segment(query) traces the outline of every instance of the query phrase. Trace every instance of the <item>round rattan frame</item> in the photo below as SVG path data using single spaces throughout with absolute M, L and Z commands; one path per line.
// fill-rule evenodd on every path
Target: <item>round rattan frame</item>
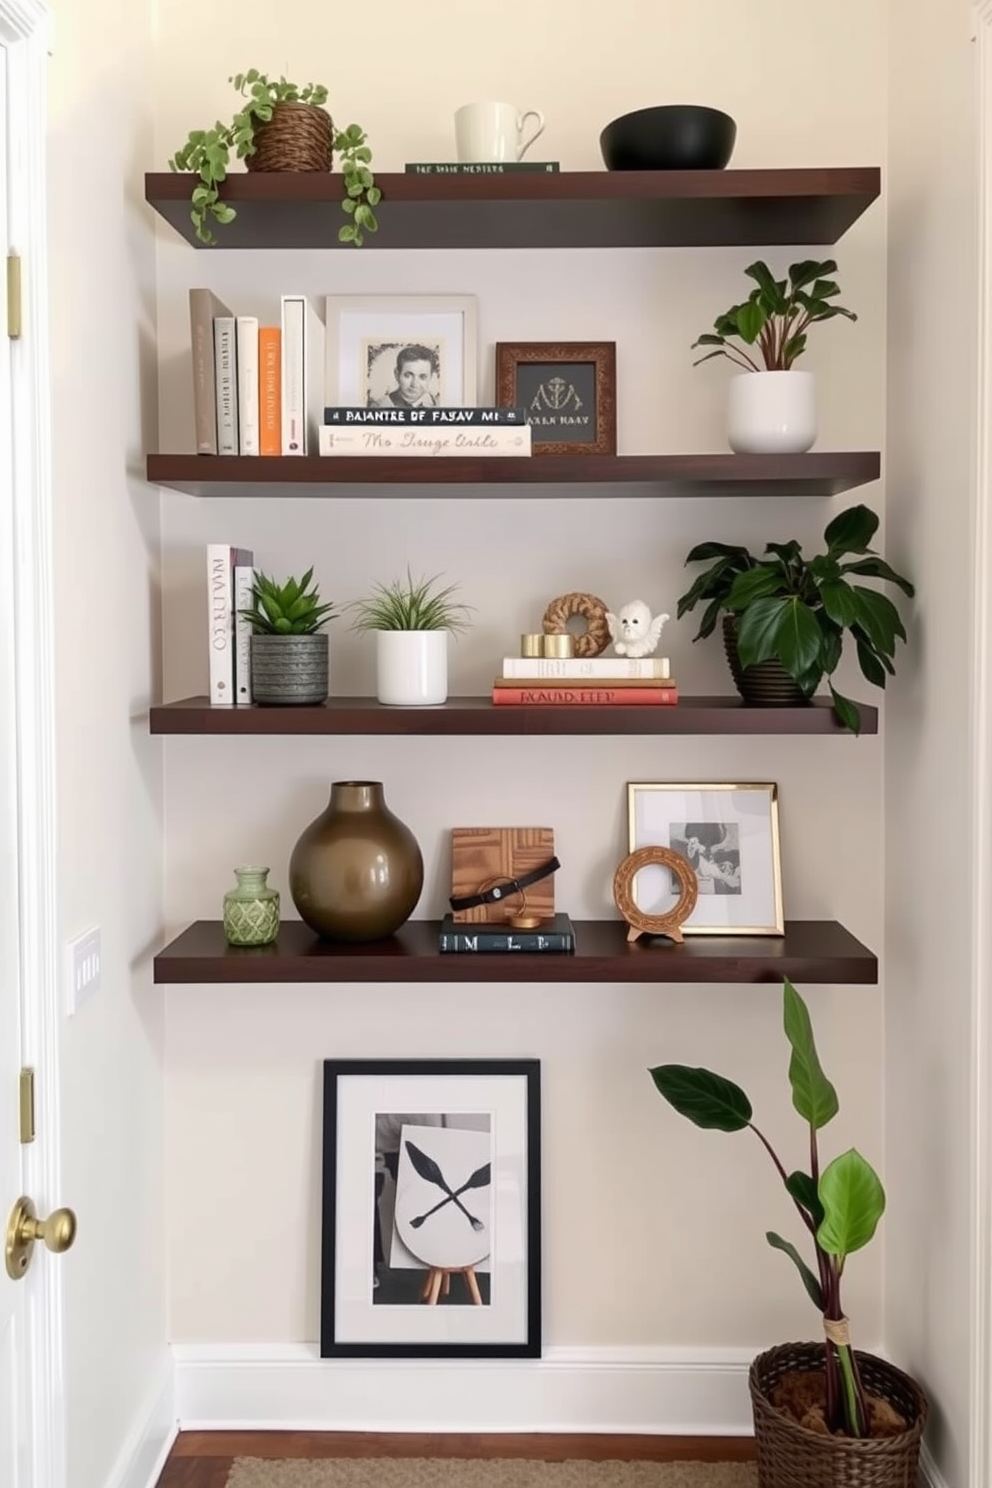
M 685 857 L 671 849 L 660 846 L 647 846 L 629 853 L 617 867 L 613 882 L 613 897 L 621 916 L 629 925 L 628 942 L 636 942 L 641 935 L 664 935 L 676 943 L 684 942 L 680 926 L 694 911 L 698 896 L 698 881 L 695 871 Z M 640 910 L 633 897 L 633 879 L 641 869 L 653 865 L 669 867 L 679 880 L 680 897 L 671 910 L 661 915 L 649 915 Z

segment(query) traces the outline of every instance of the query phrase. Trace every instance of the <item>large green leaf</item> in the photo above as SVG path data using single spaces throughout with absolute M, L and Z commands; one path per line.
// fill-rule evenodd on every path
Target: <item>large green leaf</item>
M 775 632 L 775 653 L 787 671 L 796 678 L 819 662 L 821 655 L 822 635 L 814 613 L 804 602 L 796 597 L 789 597 L 786 601 Z
M 745 271 L 746 275 L 755 280 L 761 290 L 765 305 L 770 314 L 784 315 L 789 305 L 784 292 L 784 284 L 776 280 L 767 265 L 760 260 L 748 266 Z
M 856 643 L 858 657 L 862 673 L 869 682 L 881 688 L 886 688 L 887 674 L 880 660 L 868 642 L 858 639 Z
M 789 1073 L 794 1109 L 816 1130 L 822 1129 L 837 1113 L 840 1108 L 836 1091 L 825 1075 L 820 1064 L 809 1014 L 805 1002 L 787 977 L 784 981 L 784 1029 L 792 1050 Z
M 751 556 L 747 548 L 739 546 L 728 545 L 712 541 L 697 545 L 691 549 L 685 560 L 685 566 L 692 562 L 703 561 L 722 557 L 729 558 L 737 558 L 748 563 L 752 561 Z
M 779 563 L 763 563 L 740 574 L 734 580 L 727 597 L 727 608 L 734 610 L 746 609 L 756 598 L 788 592 L 788 580 Z
M 787 565 L 794 563 L 801 555 L 801 545 L 795 540 L 791 540 L 785 544 L 770 542 L 766 544 L 765 551 L 773 553 Z
M 753 300 L 740 307 L 737 313 L 737 334 L 748 344 L 754 344 L 768 320 L 767 312 L 758 300 Z
M 851 1148 L 828 1165 L 820 1176 L 818 1190 L 825 1216 L 817 1232 L 818 1244 L 829 1254 L 842 1258 L 864 1247 L 872 1238 L 885 1208 L 884 1189 L 875 1171 L 855 1149 Z
M 744 1091 L 734 1083 L 705 1069 L 676 1065 L 663 1065 L 651 1069 L 650 1073 L 658 1091 L 679 1113 L 701 1128 L 733 1132 L 745 1129 L 751 1121 L 752 1107 Z
M 790 1195 L 808 1212 L 815 1226 L 818 1227 L 823 1218 L 823 1208 L 812 1176 L 800 1170 L 797 1170 L 787 1176 L 785 1186 Z
M 818 1279 L 800 1255 L 795 1246 L 774 1232 L 766 1232 L 766 1238 L 770 1246 L 784 1253 L 792 1259 L 798 1270 L 808 1295 L 816 1308 L 822 1312 L 824 1307 L 822 1290 Z
M 843 634 L 839 627 L 832 621 L 823 609 L 816 612 L 822 636 L 820 661 L 824 672 L 829 676 L 839 664 L 843 647 Z
M 789 276 L 794 290 L 801 289 L 819 279 L 827 276 L 836 272 L 838 266 L 834 260 L 819 261 L 807 260 L 789 266 Z
M 832 554 L 861 553 L 868 551 L 868 546 L 879 525 L 879 517 L 865 505 L 859 504 L 841 513 L 829 523 L 824 532 L 824 537 Z
M 828 616 L 838 625 L 845 628 L 851 626 L 858 619 L 859 609 L 852 587 L 842 579 L 822 581 L 818 587 L 823 606 Z
M 757 599 L 744 611 L 740 618 L 737 637 L 739 658 L 743 667 L 751 666 L 776 655 L 776 635 L 779 621 L 788 602 L 786 597 L 769 596 Z
M 831 683 L 830 689 L 834 708 L 843 725 L 856 735 L 860 735 L 860 725 L 861 721 L 859 708 L 855 703 L 838 692 Z
M 857 620 L 871 640 L 876 650 L 890 657 L 894 653 L 896 637 L 906 640 L 906 633 L 898 611 L 888 597 L 864 586 L 856 585 L 852 588 L 857 608 Z
M 883 560 L 875 556 L 844 564 L 844 572 L 879 578 L 895 583 L 909 598 L 915 595 L 915 587 L 910 581 L 900 575 Z

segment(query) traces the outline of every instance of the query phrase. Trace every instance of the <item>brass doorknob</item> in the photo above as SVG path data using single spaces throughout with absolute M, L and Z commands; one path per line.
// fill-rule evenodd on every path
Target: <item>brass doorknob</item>
M 40 1240 L 52 1253 L 61 1254 L 71 1247 L 76 1237 L 77 1225 L 75 1213 L 69 1208 L 55 1209 L 45 1220 L 39 1220 L 33 1202 L 23 1195 L 14 1205 L 7 1222 L 5 1251 L 6 1269 L 9 1276 L 16 1281 L 26 1274 L 31 1262 L 35 1243 Z

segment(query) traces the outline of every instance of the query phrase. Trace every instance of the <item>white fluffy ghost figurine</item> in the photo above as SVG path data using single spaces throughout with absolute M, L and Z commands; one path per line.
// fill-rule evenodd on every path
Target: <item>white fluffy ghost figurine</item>
M 606 620 L 617 655 L 640 658 L 652 655 L 660 642 L 663 626 L 670 617 L 667 613 L 661 613 L 653 617 L 647 604 L 639 599 L 625 604 L 617 615 L 607 611 Z

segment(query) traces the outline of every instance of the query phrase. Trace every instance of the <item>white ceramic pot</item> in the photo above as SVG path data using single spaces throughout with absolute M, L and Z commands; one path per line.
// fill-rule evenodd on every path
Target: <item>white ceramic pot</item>
M 797 453 L 809 450 L 817 437 L 815 373 L 790 370 L 743 373 L 733 376 L 729 385 L 728 412 L 728 437 L 731 448 L 737 453 Z
M 443 704 L 447 698 L 447 668 L 448 630 L 423 631 L 377 631 L 377 698 L 380 703 L 401 706 L 426 706 Z

